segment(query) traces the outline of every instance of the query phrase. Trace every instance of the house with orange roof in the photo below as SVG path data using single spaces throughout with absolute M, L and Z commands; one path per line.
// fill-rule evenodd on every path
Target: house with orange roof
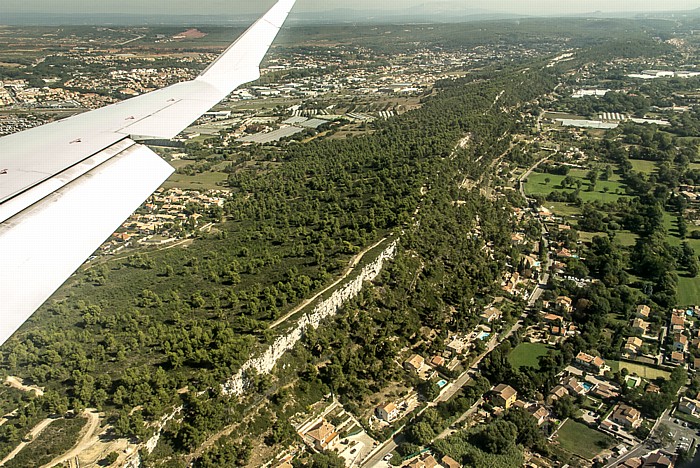
M 383 420 L 387 422 L 391 422 L 399 416 L 399 410 L 396 404 L 390 401 L 390 403 L 377 407 L 375 411 L 378 417 Z
M 583 352 L 579 352 L 574 361 L 580 366 L 588 370 L 593 371 L 599 374 L 603 372 L 605 365 L 605 361 L 601 358 L 597 356 L 593 356 Z
M 305 434 L 306 441 L 312 445 L 317 451 L 325 451 L 334 448 L 338 443 L 340 439 L 339 435 L 336 431 L 335 426 L 324 419 L 322 419 L 320 423 Z
M 408 370 L 418 373 L 422 370 L 425 364 L 425 361 L 423 357 L 417 354 L 413 354 L 404 364 L 404 367 Z

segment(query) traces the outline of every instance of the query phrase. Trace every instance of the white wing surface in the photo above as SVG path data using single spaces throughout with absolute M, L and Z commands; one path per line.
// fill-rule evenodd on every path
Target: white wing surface
M 31 315 L 140 204 L 172 174 L 173 169 L 148 148 L 135 143 L 133 139 L 169 139 L 175 136 L 242 84 L 258 78 L 260 64 L 296 0 L 280 0 L 197 78 L 96 110 L 19 133 L 0 138 L 0 344 L 4 343 Z

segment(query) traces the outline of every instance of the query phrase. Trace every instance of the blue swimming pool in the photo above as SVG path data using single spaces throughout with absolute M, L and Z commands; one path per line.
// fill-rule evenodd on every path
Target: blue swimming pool
M 489 337 L 491 334 L 486 332 L 482 332 L 478 335 L 478 339 L 481 340 L 483 340 Z
M 594 385 L 588 382 L 582 382 L 582 385 L 586 391 L 590 391 L 593 387 Z
M 442 389 L 442 388 L 446 386 L 448 382 L 444 379 L 437 382 L 438 387 Z

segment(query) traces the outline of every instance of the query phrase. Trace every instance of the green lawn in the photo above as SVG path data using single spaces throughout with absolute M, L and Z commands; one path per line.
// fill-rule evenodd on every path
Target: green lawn
M 687 278 L 685 271 L 678 271 L 679 280 L 678 287 L 678 298 L 680 306 L 694 305 L 700 303 L 700 278 Z M 664 211 L 664 226 L 667 232 L 667 242 L 672 246 L 679 246 L 685 241 L 693 248 L 698 255 L 700 255 L 700 239 L 695 239 L 687 237 L 684 240 L 679 237 L 677 225 L 677 214 Z M 688 232 L 694 229 L 689 225 Z
M 169 162 L 170 165 L 177 170 L 178 169 L 191 165 L 192 165 L 196 162 L 194 160 L 178 159 L 179 160 L 174 160 Z
M 587 184 L 587 176 L 589 172 L 589 169 L 570 169 L 569 173 L 572 177 L 584 180 Z M 615 165 L 609 165 L 613 168 L 613 173 L 609 180 L 611 182 L 619 182 L 622 180 L 619 174 L 615 173 L 614 170 L 618 167 Z M 599 175 L 603 173 L 605 166 L 601 166 L 599 169 Z M 599 178 L 599 183 L 606 182 Z
M 683 273 L 679 273 L 678 292 L 678 304 L 681 306 L 686 306 L 700 304 L 700 278 L 690 278 L 683 276 Z
M 191 176 L 174 173 L 162 186 L 167 189 L 174 188 L 179 188 L 187 190 L 211 190 L 222 189 L 222 184 L 228 179 L 228 174 L 220 172 L 207 172 Z
M 606 237 L 607 235 L 606 233 L 600 232 L 593 232 L 579 231 L 579 240 L 580 240 L 585 243 L 590 243 L 594 237 Z
M 620 370 L 620 368 L 626 368 L 630 374 L 635 374 L 648 380 L 653 380 L 659 377 L 667 379 L 671 376 L 669 372 L 661 370 L 641 364 L 610 360 L 605 362 L 610 366 L 612 371 L 616 372 Z
M 638 237 L 637 235 L 628 231 L 615 231 L 615 241 L 621 245 L 627 247 L 634 246 Z M 593 232 L 579 231 L 579 239 L 583 242 L 590 243 L 595 236 L 605 237 L 608 235 L 603 232 Z
M 670 245 L 680 245 L 681 241 L 678 233 L 677 220 L 677 214 L 664 211 L 663 225 L 666 230 L 668 234 L 667 239 Z
M 581 180 L 582 184 L 580 192 L 580 196 L 583 201 L 592 201 L 596 200 L 604 202 L 610 202 L 615 201 L 622 196 L 626 196 L 624 185 L 616 181 L 598 181 L 594 191 L 588 191 L 588 182 L 584 177 L 580 177 L 584 171 L 578 170 L 572 170 L 570 176 L 577 180 Z M 574 192 L 573 188 L 562 189 L 561 184 L 566 176 L 545 173 L 533 172 L 527 179 L 525 183 L 525 190 L 528 195 L 547 195 L 553 191 L 559 191 Z
M 581 214 L 581 210 L 577 206 L 570 204 L 562 202 L 546 202 L 545 207 L 550 210 L 557 215 L 567 218 L 577 218 Z
M 634 246 L 638 237 L 638 235 L 628 231 L 617 231 L 615 234 L 615 240 L 623 246 Z
M 513 367 L 518 369 L 522 367 L 528 366 L 539 369 L 539 365 L 538 358 L 547 354 L 547 353 L 551 348 L 544 344 L 538 343 L 522 343 L 512 350 L 508 357 L 508 360 Z
M 615 440 L 603 433 L 599 431 L 592 429 L 585 425 L 577 422 L 570 419 L 560 428 L 557 434 L 557 438 L 561 447 L 565 450 L 586 459 L 591 460 L 604 450 L 609 448 L 615 445 Z
M 632 165 L 634 171 L 646 174 L 653 174 L 656 170 L 656 165 L 654 161 L 641 160 L 631 159 L 630 161 Z

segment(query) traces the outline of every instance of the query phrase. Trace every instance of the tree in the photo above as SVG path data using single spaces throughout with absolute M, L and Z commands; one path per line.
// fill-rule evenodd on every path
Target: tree
M 499 419 L 488 425 L 476 435 L 475 441 L 477 446 L 490 453 L 497 454 L 501 454 L 505 453 L 515 445 L 518 433 L 517 426 L 511 422 Z
M 613 175 L 613 169 L 611 165 L 607 165 L 605 168 L 604 172 L 600 175 L 600 179 L 606 181 L 610 180 L 610 179 Z
M 113 464 L 118 460 L 119 454 L 115 451 L 111 452 L 106 456 L 100 460 L 98 464 L 101 466 L 109 466 Z
M 681 214 L 677 219 L 677 224 L 679 235 L 682 239 L 686 237 L 687 233 L 687 224 L 683 216 Z
M 681 467 L 685 466 L 685 464 L 691 462 L 693 459 L 693 454 L 689 451 L 682 448 L 678 450 L 678 456 L 676 460 L 676 466 Z
M 313 468 L 345 468 L 345 461 L 334 452 L 325 452 L 323 453 L 318 453 L 312 454 L 306 462 L 295 459 L 292 465 L 296 468 L 306 467 Z
M 521 408 L 515 408 L 508 411 L 504 419 L 513 423 L 517 428 L 517 443 L 523 445 L 524 447 L 531 448 L 538 446 L 542 447 L 546 446 L 546 441 L 543 433 L 540 429 L 534 417 L 530 415 L 527 411 Z
M 553 409 L 556 415 L 561 419 L 572 418 L 578 413 L 578 409 L 574 402 L 573 398 L 569 396 L 565 396 L 560 398 L 554 402 Z

